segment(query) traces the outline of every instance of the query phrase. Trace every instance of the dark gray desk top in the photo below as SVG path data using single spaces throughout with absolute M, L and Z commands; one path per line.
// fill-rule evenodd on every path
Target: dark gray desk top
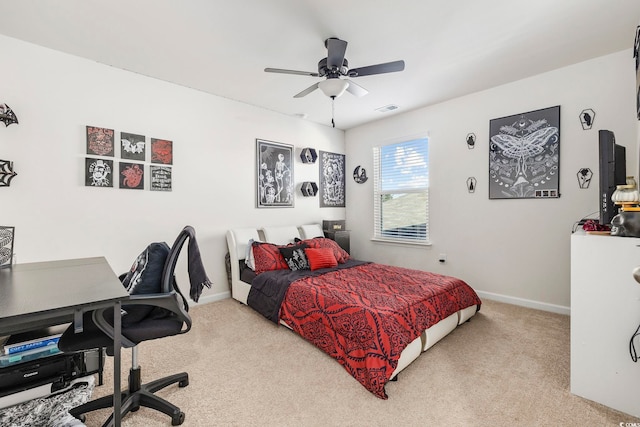
M 126 299 L 128 294 L 104 257 L 89 258 L 21 264 L 17 264 L 7 268 L 0 269 L 0 335 L 6 335 L 54 323 L 71 321 L 78 310 L 85 311 L 100 307 L 112 306 L 115 301 Z

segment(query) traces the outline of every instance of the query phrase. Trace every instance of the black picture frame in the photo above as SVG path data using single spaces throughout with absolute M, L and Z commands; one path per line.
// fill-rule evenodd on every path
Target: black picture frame
M 319 157 L 320 161 L 319 165 L 320 181 L 320 207 L 345 207 L 346 200 L 345 193 L 345 155 L 331 152 L 319 151 Z
M 491 120 L 490 125 L 489 158 L 489 199 L 495 199 L 556 198 L 560 197 L 559 187 L 560 165 L 560 105 Z
M 121 158 L 127 160 L 140 161 L 144 162 L 146 157 L 146 139 L 144 135 L 142 135 L 124 132 L 120 132 L 120 142 Z
M 115 148 L 114 145 L 114 130 L 106 128 L 90 126 L 86 126 L 86 154 L 91 155 L 114 157 Z
M 293 161 L 294 149 L 293 145 L 259 139 L 256 139 L 256 208 L 287 208 L 295 206 L 295 194 L 294 165 Z
M 114 160 L 111 160 L 87 157 L 85 160 L 85 186 L 94 187 L 100 187 L 109 188 L 113 187 Z
M 167 166 L 158 166 L 150 165 L 150 191 L 172 191 L 172 168 Z
M 11 226 L 0 226 L 0 268 L 4 268 L 12 266 L 13 261 L 13 252 L 15 232 L 15 227 Z
M 145 182 L 144 169 L 145 169 L 143 164 L 135 163 L 119 162 L 119 189 L 144 190 L 144 180 Z
M 151 163 L 165 165 L 173 165 L 173 141 L 164 139 L 150 138 L 151 154 Z

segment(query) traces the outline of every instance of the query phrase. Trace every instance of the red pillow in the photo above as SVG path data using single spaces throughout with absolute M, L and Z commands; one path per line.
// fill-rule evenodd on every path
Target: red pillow
M 310 265 L 310 270 L 315 270 L 323 268 L 334 267 L 338 265 L 338 263 L 334 255 L 332 250 L 328 248 L 305 248 L 304 250 Z
M 317 237 L 315 238 L 302 241 L 305 242 L 309 248 L 322 248 L 331 249 L 335 258 L 339 263 L 343 263 L 350 258 L 349 254 L 344 250 L 334 241 L 330 239 L 321 237 Z
M 289 269 L 289 267 L 279 250 L 278 246 L 269 243 L 253 242 L 252 249 L 255 262 L 255 273 L 258 274 L 267 271 L 283 269 Z

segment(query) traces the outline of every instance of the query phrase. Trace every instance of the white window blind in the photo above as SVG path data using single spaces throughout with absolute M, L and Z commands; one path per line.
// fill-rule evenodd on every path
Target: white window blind
M 374 239 L 399 242 L 429 244 L 428 196 L 429 184 L 428 140 L 426 137 L 403 142 L 386 145 L 374 148 Z

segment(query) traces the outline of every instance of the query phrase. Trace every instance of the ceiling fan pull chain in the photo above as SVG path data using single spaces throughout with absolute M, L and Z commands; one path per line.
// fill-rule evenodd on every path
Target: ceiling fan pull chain
M 335 96 L 331 97 L 332 111 L 332 125 L 335 129 L 335 123 L 334 119 L 335 115 Z

